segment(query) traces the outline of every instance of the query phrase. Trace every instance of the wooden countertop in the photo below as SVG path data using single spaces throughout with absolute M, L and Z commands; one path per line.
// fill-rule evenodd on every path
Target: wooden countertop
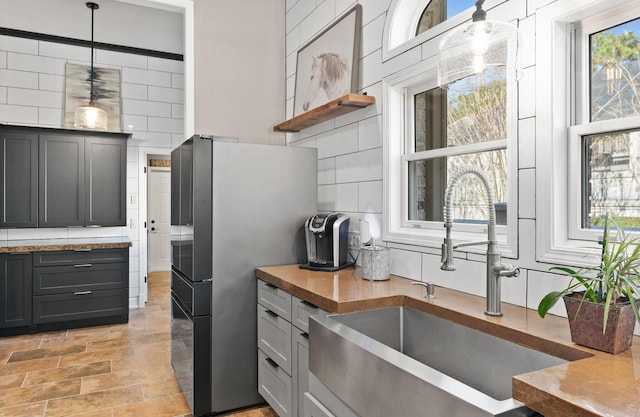
M 503 317 L 491 317 L 484 314 L 485 298 L 437 287 L 435 300 L 425 298 L 425 287 L 410 284 L 414 281 L 392 275 L 388 281 L 368 281 L 361 278 L 361 269 L 350 268 L 333 273 L 304 270 L 295 265 L 259 267 L 256 271 L 257 277 L 332 313 L 339 313 L 401 305 L 411 307 L 562 358 L 571 361 L 565 364 L 513 377 L 513 396 L 546 417 L 564 417 L 609 416 L 640 417 L 640 337 L 635 337 L 631 348 L 615 356 L 579 346 L 571 342 L 567 318 L 548 315 L 545 319 L 539 318 L 536 311 L 509 304 L 502 303 Z
M 127 237 L 99 237 L 95 238 L 78 238 L 56 239 L 41 239 L 19 240 L 6 240 L 0 241 L 0 253 L 9 253 L 47 251 L 70 250 L 95 249 L 122 248 L 132 247 L 132 241 Z

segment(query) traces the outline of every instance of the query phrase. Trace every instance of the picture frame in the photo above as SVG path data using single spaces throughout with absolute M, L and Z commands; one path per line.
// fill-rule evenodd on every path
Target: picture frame
M 119 69 L 94 67 L 94 105 L 106 111 L 107 115 L 107 131 L 116 132 L 121 132 L 121 111 L 120 107 L 121 95 L 121 78 Z M 66 63 L 65 68 L 65 97 L 64 128 L 74 129 L 74 116 L 76 107 L 89 104 L 91 85 L 91 66 Z
M 357 4 L 334 21 L 326 28 L 298 50 L 297 56 L 294 101 L 294 117 L 299 115 L 336 99 L 349 93 L 356 92 L 358 85 L 358 64 L 362 15 L 362 6 Z

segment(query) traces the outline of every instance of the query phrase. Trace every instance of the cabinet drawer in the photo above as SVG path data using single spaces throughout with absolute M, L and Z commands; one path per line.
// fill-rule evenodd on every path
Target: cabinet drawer
M 74 266 L 42 267 L 33 269 L 33 295 L 39 295 L 69 293 L 81 291 L 92 291 L 112 289 L 120 289 L 128 287 L 129 263 L 98 264 L 88 264 L 78 264 Z
M 72 293 L 34 296 L 33 301 L 33 322 L 36 324 L 58 322 L 128 314 L 128 289 L 119 289 L 117 290 L 88 291 L 77 294 Z
M 291 377 L 281 368 L 261 351 L 259 349 L 258 354 L 258 391 L 275 411 L 279 417 L 295 416 L 291 409 L 292 399 L 292 384 Z
M 306 334 L 309 331 L 308 322 L 310 316 L 320 314 L 326 315 L 328 312 L 295 296 L 292 296 L 292 317 L 291 321 L 293 325 L 304 331 Z
M 291 295 L 284 291 L 272 285 L 261 280 L 258 280 L 257 287 L 258 299 L 258 303 L 289 321 L 291 320 Z
M 335 415 L 321 403 L 311 394 L 308 392 L 304 394 L 304 413 L 299 417 L 335 417 Z
M 55 251 L 33 252 L 33 267 L 73 265 L 91 263 L 104 263 L 123 262 L 128 261 L 128 248 L 116 248 L 112 249 L 97 249 L 77 250 Z
M 260 305 L 258 305 L 258 347 L 288 374 L 291 375 L 292 326 L 288 321 Z

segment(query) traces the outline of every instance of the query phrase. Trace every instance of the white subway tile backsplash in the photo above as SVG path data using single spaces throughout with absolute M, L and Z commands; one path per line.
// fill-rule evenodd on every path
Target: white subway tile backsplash
M 347 153 L 356 152 L 358 149 L 358 128 L 357 124 L 353 124 L 336 129 L 317 135 L 318 158 L 321 159 Z
M 171 133 L 165 132 L 143 131 L 145 132 L 135 132 L 134 139 L 136 146 L 154 147 L 165 148 L 171 148 L 173 141 L 173 136 Z
M 528 278 L 527 303 L 528 308 L 536 309 L 539 303 L 546 294 L 552 291 L 557 291 L 565 289 L 571 279 L 565 275 L 536 271 L 528 271 Z M 549 311 L 549 313 L 567 318 L 566 310 L 562 301 L 560 301 Z
M 535 58 L 536 54 L 535 50 L 536 40 L 535 31 L 536 19 L 534 15 L 518 21 L 518 27 L 522 35 L 522 49 L 521 64 L 523 68 L 535 65 Z
M 171 118 L 171 105 L 168 103 L 142 100 L 122 99 L 122 110 L 123 114 L 147 116 L 164 117 Z
M 318 185 L 331 184 L 335 184 L 335 158 L 327 158 L 325 159 L 318 160 Z
M 370 150 L 336 157 L 336 183 L 364 181 L 382 180 L 382 148 Z
M 486 269 L 484 263 L 464 260 L 456 258 L 455 263 L 457 269 L 454 271 L 441 271 L 440 255 L 423 254 L 422 259 L 422 281 L 427 282 L 432 282 L 437 285 L 463 292 L 484 297 L 486 294 L 486 281 L 484 272 Z
M 381 50 L 376 50 L 376 51 L 362 58 L 359 63 L 359 89 L 366 88 L 372 84 L 379 83 L 383 76 L 383 68 Z
M 300 25 L 300 37 L 304 45 L 316 36 L 329 24 L 337 17 L 335 7 L 334 1 L 327 0 L 320 4 L 306 17 L 305 17 Z
M 409 251 L 392 248 L 390 251 L 390 273 L 399 276 L 419 281 L 421 277 L 421 254 L 418 252 Z
M 171 85 L 171 74 L 167 72 L 163 72 L 124 67 L 121 73 L 121 80 L 126 83 L 143 84 L 151 86 L 170 87 Z
M 171 106 L 171 117 L 175 119 L 183 119 L 184 115 L 184 105 L 182 104 L 178 104 L 172 103 Z
M 518 203 L 519 207 L 518 217 L 521 218 L 535 219 L 536 212 L 535 209 L 535 192 L 536 188 L 535 183 L 535 169 L 531 168 L 527 169 L 522 169 L 518 171 L 519 191 L 519 199 Z
M 382 213 L 383 205 L 383 185 L 382 181 L 359 182 L 358 199 L 358 211 L 364 213 Z
M 122 125 L 124 130 L 128 132 L 132 132 L 147 131 L 147 116 L 141 116 L 122 114 Z
M 96 64 L 107 64 L 112 66 L 125 67 L 129 67 L 141 69 L 148 69 L 148 59 L 145 55 L 130 54 L 119 52 L 102 50 L 100 49 L 96 51 Z
M 534 168 L 536 163 L 535 155 L 536 145 L 536 138 L 535 117 L 528 118 L 519 120 L 518 131 L 518 168 Z
M 121 85 L 121 98 L 126 99 L 147 100 L 148 96 L 147 92 L 148 88 L 146 85 L 140 84 L 132 84 L 123 82 Z
M 166 88 L 153 86 L 149 86 L 148 91 L 148 100 L 153 101 L 183 104 L 184 102 L 184 94 L 182 89 L 172 88 Z
M 41 107 L 42 108 L 38 108 L 38 116 L 39 124 L 58 128 L 64 126 L 64 112 L 62 109 L 58 109 Z
M 0 104 L 6 104 L 7 102 L 7 88 L 3 86 L 0 86 Z
M 66 60 L 85 62 L 89 63 L 91 59 L 91 49 L 89 48 L 72 45 L 63 44 L 43 41 L 39 41 L 39 55 L 45 57 L 60 58 Z
M 38 239 L 64 239 L 68 238 L 68 228 L 31 228 L 27 229 L 8 229 L 7 236 L 9 240 Z
M 333 184 L 328 185 L 318 185 L 318 211 L 335 211 L 337 203 L 336 204 L 337 196 L 337 185 Z
M 10 69 L 28 71 L 51 74 L 64 75 L 65 73 L 65 68 L 66 60 L 62 59 L 46 57 L 9 52 L 7 56 L 7 68 Z
M 286 18 L 285 22 L 287 33 L 292 29 L 302 23 L 303 19 L 304 19 L 314 10 L 315 6 L 314 0 L 298 0 L 291 8 L 286 14 Z
M 336 184 L 336 203 L 335 210 L 342 212 L 354 212 L 358 211 L 358 183 L 350 183 L 346 184 Z
M 183 120 L 179 119 L 175 119 L 154 117 L 148 117 L 148 132 L 180 133 L 184 131 Z
M 41 90 L 53 91 L 60 92 L 64 92 L 65 88 L 65 77 L 61 75 L 45 74 L 39 74 L 38 81 L 38 88 Z
M 367 23 L 381 15 L 385 14 L 388 10 L 392 0 L 367 0 L 363 6 L 363 19 L 362 17 L 363 24 L 367 24 Z
M 38 90 L 11 88 L 8 89 L 8 104 L 39 107 L 63 108 L 64 96 L 62 92 L 57 92 Z
M 7 52 L 5 51 L 0 51 L 0 68 L 6 68 L 7 66 Z
M 38 74 L 34 72 L 21 71 L 2 69 L 0 69 L 0 84 L 4 86 L 10 87 L 14 87 L 32 89 L 38 89 Z
M 360 121 L 358 126 L 359 150 L 364 150 L 382 147 L 382 115 L 377 116 Z
M 36 55 L 38 54 L 38 41 L 30 39 L 8 36 L 0 35 L 0 50 L 5 51 Z
M 175 89 L 184 89 L 184 74 L 174 73 L 172 74 L 171 75 L 171 87 Z
M 523 77 L 518 82 L 518 115 L 520 119 L 534 117 L 536 113 L 535 102 L 536 104 L 536 76 L 535 67 L 530 67 L 523 70 Z
M 120 237 L 124 236 L 124 227 L 79 227 L 77 228 L 69 228 L 68 231 L 69 238 L 80 238 L 103 237 Z
M 37 107 L 2 104 L 0 104 L 0 122 L 30 125 L 36 125 L 38 122 L 38 111 Z
M 369 55 L 382 47 L 383 32 L 385 21 L 385 15 L 381 15 L 374 20 L 363 27 L 361 35 L 361 54 L 363 57 Z
M 174 73 L 184 74 L 184 62 L 182 61 L 160 58 L 152 57 L 148 57 L 148 69 L 151 70 Z

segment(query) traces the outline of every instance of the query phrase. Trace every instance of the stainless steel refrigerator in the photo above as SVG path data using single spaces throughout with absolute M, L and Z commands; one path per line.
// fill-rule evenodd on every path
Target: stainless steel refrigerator
M 195 135 L 173 151 L 171 157 L 171 230 L 172 238 L 171 305 L 171 364 L 195 416 L 211 415 L 264 402 L 258 393 L 257 370 L 257 309 L 255 267 L 305 262 L 304 220 L 317 211 L 317 149 L 238 143 L 220 138 Z

